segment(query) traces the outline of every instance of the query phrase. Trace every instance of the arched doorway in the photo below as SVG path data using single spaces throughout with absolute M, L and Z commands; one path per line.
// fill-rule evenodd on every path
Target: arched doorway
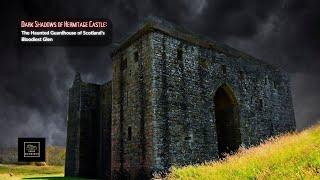
M 225 153 L 230 153 L 236 151 L 239 147 L 241 143 L 240 125 L 238 104 L 234 95 L 231 89 L 227 85 L 223 85 L 218 88 L 215 94 L 214 99 L 215 108 L 216 128 L 218 144 L 219 156 L 221 158 L 223 158 Z

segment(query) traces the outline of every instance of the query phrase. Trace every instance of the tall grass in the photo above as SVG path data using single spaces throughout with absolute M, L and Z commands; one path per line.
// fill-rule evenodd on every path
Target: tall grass
M 47 146 L 46 149 L 46 164 L 49 165 L 59 166 L 63 166 L 65 162 L 65 154 L 66 150 L 65 147 L 55 146 Z M 9 148 L 4 148 L 0 149 L 0 164 L 36 164 L 34 163 L 28 163 L 18 162 L 17 151 L 18 153 L 17 147 L 11 147 Z
M 247 149 L 240 149 L 235 155 L 229 156 L 223 161 L 208 162 L 204 164 L 184 167 L 173 167 L 170 174 L 169 173 L 167 179 L 320 179 L 320 125 L 317 125 L 300 133 L 291 133 L 271 139 L 258 146 Z
M 66 149 L 65 147 L 55 146 L 50 146 L 46 148 L 46 160 L 47 164 L 51 165 L 60 166 L 64 166 L 65 161 L 65 157 Z

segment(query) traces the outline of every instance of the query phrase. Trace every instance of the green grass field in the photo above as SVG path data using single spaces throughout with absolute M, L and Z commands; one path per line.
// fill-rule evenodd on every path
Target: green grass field
M 52 146 L 48 146 L 46 149 L 46 157 L 47 161 L 46 164 L 50 166 L 36 166 L 36 163 L 31 163 L 32 165 L 13 165 L 17 163 L 17 148 L 11 148 L 3 149 L 0 152 L 0 159 L 5 164 L 0 164 L 0 180 L 4 180 L 27 179 L 59 179 L 57 180 L 66 179 L 73 179 L 71 178 L 64 178 L 64 169 L 65 149 L 64 147 Z M 75 179 L 80 179 L 78 178 L 72 178 Z
M 32 177 L 43 176 L 63 176 L 64 171 L 64 167 L 62 166 L 45 166 L 25 165 L 1 165 L 0 168 L 0 179 L 19 179 Z
M 232 156 L 227 157 L 227 159 L 223 161 L 209 162 L 201 165 L 181 167 L 173 167 L 170 174 L 168 174 L 168 179 L 240 179 L 309 179 L 320 179 L 320 125 L 318 125 L 299 133 L 287 134 L 270 140 L 264 143 L 259 146 L 248 149 L 240 149 L 238 153 Z
M 0 165 L 0 180 L 10 180 L 33 179 L 37 179 L 56 180 L 54 179 L 61 180 L 70 180 L 81 179 L 79 178 L 65 178 L 64 175 L 64 166 L 45 166 L 25 165 Z

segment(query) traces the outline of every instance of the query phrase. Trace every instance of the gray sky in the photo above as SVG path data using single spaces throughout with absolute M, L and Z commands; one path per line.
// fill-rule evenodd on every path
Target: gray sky
M 320 102 L 319 94 L 320 86 L 320 78 L 319 74 L 320 62 L 319 55 L 320 49 L 320 28 L 319 24 L 320 14 L 320 1 L 314 0 L 303 1 L 299 0 L 273 0 L 263 1 L 245 0 L 241 1 L 231 0 L 195 0 L 191 1 L 183 0 L 172 1 L 168 0 L 156 1 L 131 1 L 127 0 L 107 1 L 72 0 L 64 1 L 53 0 L 39 1 L 30 0 L 26 1 L 12 1 L 11 5 L 6 10 L 2 10 L 1 21 L 5 26 L 1 26 L 0 47 L 0 146 L 11 146 L 16 144 L 16 138 L 24 136 L 46 136 L 49 144 L 60 145 L 65 145 L 66 131 L 67 91 L 71 84 L 75 71 L 80 71 L 84 80 L 97 83 L 103 83 L 111 79 L 111 62 L 109 56 L 110 47 L 17 47 L 15 41 L 19 17 L 106 17 L 113 21 L 114 42 L 118 41 L 123 37 L 141 20 L 148 15 L 159 16 L 189 29 L 194 32 L 226 44 L 255 56 L 271 64 L 277 65 L 289 72 L 292 78 L 292 89 L 296 120 L 298 129 L 310 126 L 320 119 L 320 113 L 318 109 Z

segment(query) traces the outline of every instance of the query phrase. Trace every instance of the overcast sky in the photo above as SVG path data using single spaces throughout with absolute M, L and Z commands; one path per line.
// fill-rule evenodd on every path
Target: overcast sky
M 93 1 L 89 0 L 66 0 L 17 1 L 11 0 L 1 12 L 0 61 L 0 147 L 16 145 L 16 137 L 29 136 L 45 136 L 49 144 L 60 145 L 65 145 L 66 132 L 67 90 L 71 86 L 75 71 L 79 71 L 86 82 L 103 83 L 111 79 L 111 61 L 109 55 L 110 47 L 30 47 L 18 48 L 15 41 L 19 17 L 103 17 L 111 19 L 113 23 L 114 42 L 118 42 L 122 38 L 140 21 L 148 15 L 159 16 L 189 29 L 194 32 L 226 44 L 248 53 L 269 63 L 279 66 L 290 73 L 292 79 L 291 83 L 297 128 L 301 129 L 315 123 L 320 119 L 320 100 L 319 96 L 320 86 L 320 53 L 320 0 L 270 0 L 261 2 L 253 0 L 174 0 L 148 1 L 116 0 L 112 1 L 102 0 Z

